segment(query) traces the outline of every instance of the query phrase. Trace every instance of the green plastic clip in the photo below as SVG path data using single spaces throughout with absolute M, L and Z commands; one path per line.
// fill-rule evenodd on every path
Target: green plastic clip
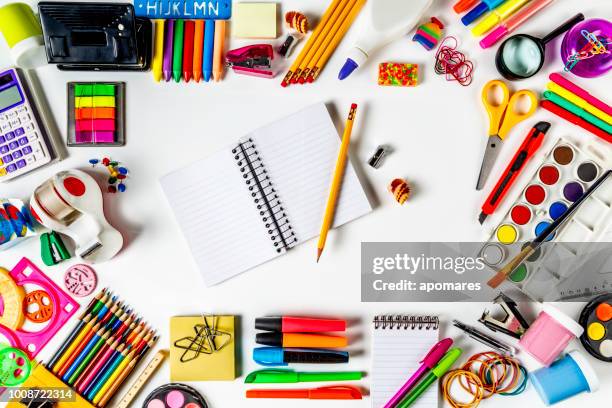
M 69 251 L 66 248 L 61 238 L 57 232 L 53 231 L 49 233 L 44 233 L 40 235 L 41 249 L 41 257 L 45 265 L 52 266 L 71 258 Z

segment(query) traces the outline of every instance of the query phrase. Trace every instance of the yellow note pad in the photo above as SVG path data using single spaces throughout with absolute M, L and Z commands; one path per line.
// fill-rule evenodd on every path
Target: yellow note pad
M 171 381 L 205 381 L 224 380 L 228 381 L 236 379 L 235 356 L 235 316 L 202 316 L 182 316 L 172 317 L 170 321 L 170 375 Z M 197 348 L 198 342 L 205 345 L 204 349 L 209 350 L 209 344 L 204 336 L 197 338 L 197 331 L 204 323 L 205 317 L 209 328 L 215 328 L 220 332 L 229 333 L 230 337 L 221 335 L 215 338 L 215 345 L 221 349 L 210 354 L 200 353 L 195 358 L 195 353 L 190 349 Z M 181 348 L 174 345 L 178 341 Z M 189 346 L 190 350 L 184 349 Z M 181 361 L 181 357 L 186 361 Z
M 92 107 L 115 107 L 115 96 L 94 96 L 92 97 L 75 97 L 75 108 Z
M 231 24 L 232 36 L 236 38 L 269 39 L 273 39 L 277 38 L 277 3 L 261 3 L 249 2 L 247 3 L 234 3 L 233 7 Z

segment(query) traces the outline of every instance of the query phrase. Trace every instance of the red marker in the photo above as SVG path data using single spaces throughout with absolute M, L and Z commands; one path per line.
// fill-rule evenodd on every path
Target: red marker
M 482 224 L 486 218 L 494 212 L 526 164 L 540 147 L 542 143 L 544 136 L 550 127 L 550 123 L 546 122 L 538 122 L 531 130 L 509 164 L 482 207 L 482 211 L 479 217 L 480 224 Z
M 542 100 L 540 104 L 543 108 L 568 121 L 598 136 L 608 142 L 612 144 L 612 135 L 604 130 L 590 123 L 576 115 L 550 101 L 546 100 Z
M 194 43 L 195 22 L 190 20 L 186 20 L 184 26 L 184 37 L 183 60 L 183 78 L 185 82 L 189 82 L 192 77 L 193 65 Z
M 256 318 L 255 324 L 255 328 L 259 330 L 273 331 L 287 333 L 314 332 L 323 332 L 346 331 L 346 321 L 342 320 L 307 318 L 283 316 L 284 317 L 272 317 Z
M 329 386 L 310 389 L 267 389 L 247 390 L 246 395 L 247 398 L 274 398 L 297 399 L 340 400 L 349 400 L 362 399 L 361 391 L 357 387 L 349 386 Z

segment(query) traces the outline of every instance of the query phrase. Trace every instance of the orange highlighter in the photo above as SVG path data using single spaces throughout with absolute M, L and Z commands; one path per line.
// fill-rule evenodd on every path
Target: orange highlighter
M 339 348 L 346 347 L 348 343 L 347 337 L 341 336 L 337 336 L 317 334 L 289 333 L 269 332 L 256 334 L 256 343 L 267 346 L 297 348 Z
M 297 399 L 330 400 L 353 400 L 362 399 L 362 394 L 359 388 L 351 386 L 330 386 L 326 387 L 323 387 L 311 389 L 255 389 L 246 391 L 246 398 L 274 398 Z

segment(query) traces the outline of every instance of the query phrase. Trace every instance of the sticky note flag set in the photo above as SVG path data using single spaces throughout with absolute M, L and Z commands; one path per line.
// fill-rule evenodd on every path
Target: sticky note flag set
M 386 62 L 379 64 L 378 81 L 378 85 L 385 86 L 416 86 L 418 82 L 418 65 L 414 64 L 394 63 Z
M 70 82 L 68 86 L 68 146 L 125 145 L 124 122 L 125 83 L 109 82 L 82 83 Z

